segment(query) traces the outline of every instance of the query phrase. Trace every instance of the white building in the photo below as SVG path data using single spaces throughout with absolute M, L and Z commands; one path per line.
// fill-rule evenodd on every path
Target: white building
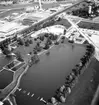
M 29 3 L 34 0 L 19 0 L 16 2 L 23 4 Z
M 42 3 L 49 3 L 56 2 L 56 0 L 41 0 Z M 39 2 L 39 0 L 34 0 L 34 2 Z
M 32 11 L 40 9 L 39 8 L 39 6 L 37 5 L 33 6 L 32 7 L 30 6 L 26 7 L 26 11 Z

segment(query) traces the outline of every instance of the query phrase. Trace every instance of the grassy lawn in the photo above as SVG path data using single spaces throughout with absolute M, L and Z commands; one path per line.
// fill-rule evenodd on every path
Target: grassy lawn
M 84 21 L 82 21 L 78 23 L 78 26 L 81 28 L 87 29 L 98 30 L 99 32 L 99 23 L 90 22 Z

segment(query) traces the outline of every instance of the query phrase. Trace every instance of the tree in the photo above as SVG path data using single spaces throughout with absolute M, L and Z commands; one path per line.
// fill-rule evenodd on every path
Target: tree
M 27 46 L 28 47 L 30 43 L 29 44 L 29 40 L 26 40 L 25 42 L 25 46 Z
M 58 36 L 56 35 L 54 35 L 54 40 L 57 40 Z
M 39 52 L 42 50 L 42 47 L 39 46 L 41 45 L 36 45 L 35 49 L 38 53 Z
M 75 76 L 78 76 L 78 73 L 76 69 L 72 69 L 72 73 L 73 72 Z
M 34 65 L 36 63 L 40 60 L 37 54 L 33 54 L 35 55 L 31 57 L 31 60 Z
M 31 40 L 28 41 L 30 42 L 28 43 L 33 44 L 33 41 Z
M 17 4 L 17 0 L 13 0 L 13 4 Z
M 50 34 L 46 33 L 45 32 L 44 37 L 48 37 L 49 35 Z
M 43 41 L 44 40 L 44 36 L 40 36 L 40 40 Z
M 37 49 L 35 47 L 33 50 L 34 55 L 35 54 L 37 54 Z
M 5 100 L 4 103 L 4 105 L 11 105 L 9 101 L 7 100 Z
M 17 41 L 19 45 L 24 45 L 24 41 L 20 38 L 18 38 Z
M 15 55 L 16 55 L 16 59 L 23 62 L 24 60 L 20 52 L 16 52 Z
M 51 39 L 48 37 L 46 43 L 49 45 L 53 44 L 52 43 Z
M 49 45 L 47 44 L 45 44 L 45 46 L 46 47 L 42 48 L 46 50 L 49 49 Z
M 54 35 L 52 34 L 50 34 L 49 38 L 52 40 L 54 40 Z
M 56 45 L 59 45 L 59 42 L 57 41 L 56 40 L 54 44 Z
M 8 48 L 4 48 L 4 50 L 2 51 L 5 56 L 6 54 L 6 57 L 9 57 L 11 53 L 11 52 Z

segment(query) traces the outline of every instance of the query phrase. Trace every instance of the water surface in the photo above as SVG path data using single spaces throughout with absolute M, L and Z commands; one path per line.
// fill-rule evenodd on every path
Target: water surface
M 26 100 L 26 96 L 22 96 L 22 94 L 26 95 L 29 91 L 32 95 L 33 93 L 35 94 L 33 98 L 32 99 L 37 99 L 39 96 L 44 98 L 46 100 L 50 98 L 50 97 L 54 95 L 55 91 L 57 88 L 65 83 L 65 78 L 71 71 L 78 62 L 79 64 L 80 59 L 84 54 L 86 51 L 85 47 L 81 45 L 76 45 L 76 44 L 72 46 L 71 44 L 63 44 L 65 45 L 61 45 L 53 47 L 50 51 L 50 55 L 46 56 L 48 55 L 44 54 L 40 55 L 40 62 L 39 62 L 31 67 L 27 72 L 22 78 L 20 83 L 20 87 L 18 88 L 22 88 L 22 91 L 18 92 L 17 91 L 17 95 L 16 99 L 18 103 L 18 105 L 28 105 L 26 104 L 28 102 L 29 105 L 33 103 L 35 103 L 37 105 L 41 105 L 39 104 L 41 103 L 37 104 L 36 101 L 31 100 L 31 101 L 28 100 L 27 102 L 24 100 Z M 24 94 L 23 92 L 25 90 L 28 92 L 26 93 Z M 31 95 L 28 96 L 31 99 Z
M 5 69 L 2 69 L 4 70 L 0 72 L 0 89 L 3 89 L 12 82 L 13 78 L 13 72 L 9 71 Z

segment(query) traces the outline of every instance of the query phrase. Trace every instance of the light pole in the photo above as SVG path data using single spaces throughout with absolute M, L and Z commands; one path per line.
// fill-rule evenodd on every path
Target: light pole
M 39 0 L 39 5 L 41 11 L 42 9 L 42 7 L 41 0 Z

